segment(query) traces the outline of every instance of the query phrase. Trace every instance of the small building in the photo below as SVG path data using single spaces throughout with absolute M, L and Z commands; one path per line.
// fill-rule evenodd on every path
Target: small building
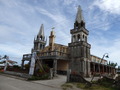
M 105 59 L 101 60 L 103 59 L 99 57 L 94 55 L 91 55 L 91 63 L 90 61 L 91 65 L 91 68 L 90 66 L 91 70 L 91 74 L 94 75 L 92 74 L 96 73 L 100 74 L 98 73 L 103 74 L 115 74 L 116 73 L 116 69 L 113 67 L 108 65 L 107 59 L 106 61 Z M 100 65 L 100 63 L 101 63 L 101 64 Z
M 0 69 L 3 69 L 5 65 L 4 64 L 0 64 Z

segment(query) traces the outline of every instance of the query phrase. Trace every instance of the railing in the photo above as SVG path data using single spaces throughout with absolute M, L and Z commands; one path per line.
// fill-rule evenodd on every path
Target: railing
M 65 53 L 58 51 L 52 51 L 48 52 L 44 52 L 40 53 L 40 56 L 67 56 L 67 53 Z
M 69 54 L 58 51 L 51 51 L 47 52 L 41 52 L 38 57 L 38 58 L 43 59 L 62 59 L 67 60 L 68 59 L 68 55 Z M 30 60 L 32 55 L 33 54 L 24 54 L 23 57 L 22 61 L 23 60 Z
M 68 54 L 66 53 L 65 53 L 58 51 L 50 51 L 48 52 L 41 52 L 40 55 L 41 58 L 45 58 L 48 57 L 48 58 L 52 57 L 57 58 L 58 57 L 62 59 L 63 59 L 67 58 Z

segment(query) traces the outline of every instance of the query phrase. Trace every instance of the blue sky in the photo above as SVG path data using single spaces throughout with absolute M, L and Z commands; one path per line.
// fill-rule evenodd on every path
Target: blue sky
M 0 0 L 0 55 L 4 55 L 6 54 L 11 58 L 9 59 L 16 60 L 19 64 L 21 63 L 22 55 L 26 53 L 30 53 L 33 46 L 33 40 L 34 38 L 37 34 L 39 30 L 41 24 L 44 24 L 45 34 L 48 38 L 52 27 L 55 27 L 56 37 L 56 43 L 58 43 L 66 45 L 71 41 L 70 29 L 74 28 L 73 27 L 76 15 L 77 7 L 79 5 L 81 5 L 83 12 L 84 18 L 86 23 L 86 27 L 89 31 L 88 41 L 91 45 L 91 54 L 101 57 L 102 57 L 104 53 L 109 53 L 109 58 L 106 60 L 116 62 L 120 65 L 120 35 L 120 0 Z

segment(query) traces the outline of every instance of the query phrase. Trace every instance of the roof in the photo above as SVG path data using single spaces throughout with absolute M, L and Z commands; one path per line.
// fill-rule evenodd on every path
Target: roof
M 44 25 L 42 23 L 38 34 L 39 37 L 43 36 L 44 38 Z
M 97 58 L 102 59 L 102 58 L 99 57 L 94 55 L 90 55 Z M 104 61 L 108 61 L 104 59 L 103 59 Z
M 0 66 L 6 66 L 4 64 L 0 64 Z
M 16 61 L 8 60 L 9 63 L 13 64 L 18 63 Z
M 60 44 L 54 43 L 56 45 L 62 47 L 66 47 L 67 49 L 68 46 Z
M 66 48 L 67 49 L 69 47 L 61 44 L 54 43 L 54 49 L 58 49 L 58 47 L 62 48 Z M 45 48 L 41 50 L 41 52 L 45 52 L 49 51 L 50 46 L 46 46 Z
M 84 23 L 84 19 L 82 15 L 82 10 L 80 6 L 79 4 L 76 17 L 75 22 L 77 21 L 79 24 L 82 20 Z

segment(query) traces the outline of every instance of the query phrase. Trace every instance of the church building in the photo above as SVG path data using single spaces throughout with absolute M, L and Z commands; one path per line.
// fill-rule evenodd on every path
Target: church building
M 62 74 L 66 75 L 67 74 L 67 70 L 70 69 L 71 71 L 71 73 L 83 75 L 81 76 L 85 77 L 89 77 L 95 73 L 111 74 L 115 74 L 115 68 L 108 65 L 107 64 L 107 60 L 105 60 L 94 55 L 91 55 L 90 51 L 91 47 L 91 46 L 88 42 L 87 37 L 88 39 L 89 32 L 86 28 L 85 26 L 85 22 L 83 17 L 81 8 L 79 5 L 77 12 L 76 19 L 75 17 L 75 22 L 73 22 L 74 28 L 70 30 L 71 38 L 71 42 L 68 43 L 68 46 L 63 45 L 58 43 L 55 43 L 55 38 L 57 37 L 55 34 L 54 30 L 51 30 L 49 38 L 49 42 L 48 46 L 46 46 L 47 40 L 47 38 L 45 38 L 44 31 L 44 25 L 42 24 L 40 28 L 40 30 L 36 38 L 34 38 L 34 46 L 31 51 L 31 54 L 25 54 L 23 56 L 22 63 L 22 67 L 24 67 L 24 61 L 28 60 L 29 61 L 30 61 L 31 55 L 34 52 L 36 52 L 38 57 L 38 60 L 40 60 L 42 64 L 46 64 L 47 65 L 51 68 L 53 68 L 54 74 Z

